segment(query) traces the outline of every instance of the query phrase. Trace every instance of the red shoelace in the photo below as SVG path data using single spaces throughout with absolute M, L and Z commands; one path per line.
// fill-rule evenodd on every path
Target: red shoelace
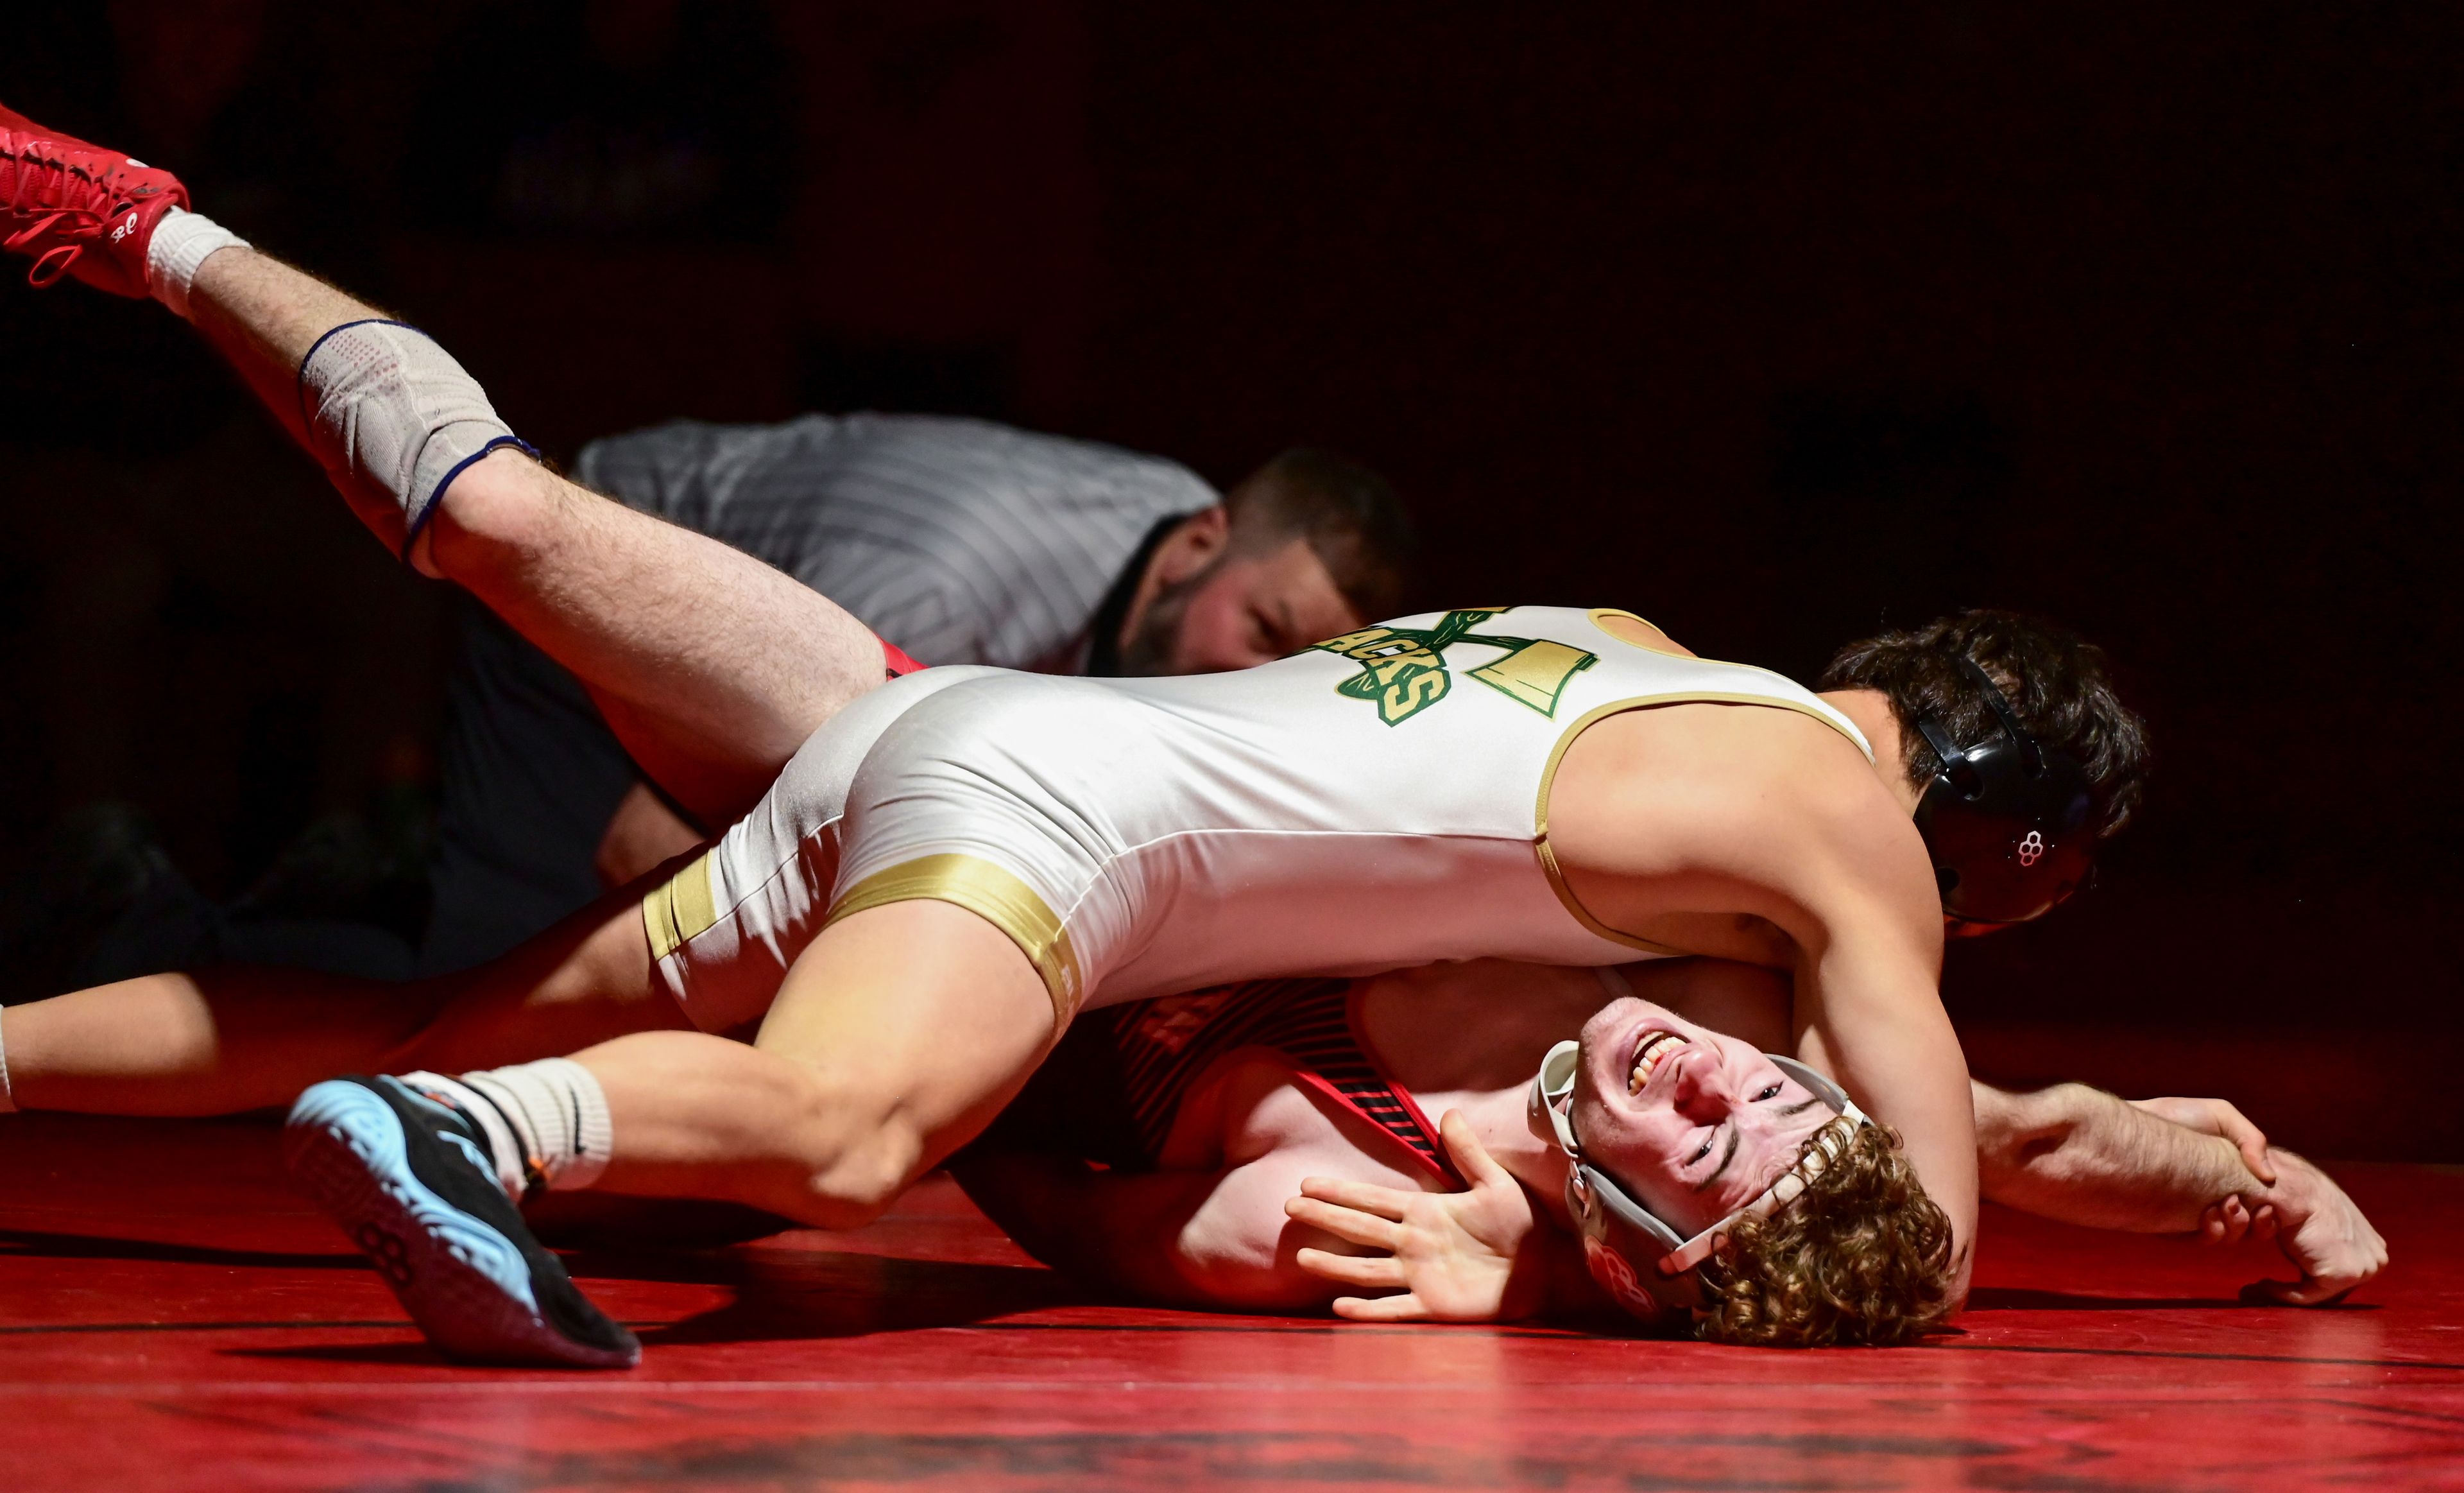
M 43 213 L 0 242 L 0 249 L 19 251 L 48 236 L 61 240 L 40 255 L 27 276 L 30 286 L 48 287 L 67 273 L 90 242 L 99 236 L 110 214 L 85 208 L 65 206 L 46 210 L 38 205 L 46 194 L 66 195 L 73 178 L 109 190 L 109 183 L 46 150 L 53 141 L 0 131 L 0 167 L 14 166 L 8 173 L 6 213 L 13 218 L 31 212 Z M 43 169 L 54 173 L 50 194 L 30 191 Z

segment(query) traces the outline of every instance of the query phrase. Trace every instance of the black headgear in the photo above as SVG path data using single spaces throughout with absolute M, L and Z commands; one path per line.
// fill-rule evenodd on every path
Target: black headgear
M 1941 760 L 1940 769 L 1925 791 L 1913 816 L 1933 861 L 1945 911 L 1963 922 L 1998 925 L 2032 921 L 2067 898 L 2088 879 L 2097 838 L 2089 824 L 2093 804 L 2086 773 L 2073 758 L 2042 746 L 2026 728 L 1999 686 L 1972 658 L 1962 657 L 1961 668 L 1979 687 L 2001 730 L 1963 749 L 1939 719 L 1929 713 L 1917 717 L 1915 726 Z

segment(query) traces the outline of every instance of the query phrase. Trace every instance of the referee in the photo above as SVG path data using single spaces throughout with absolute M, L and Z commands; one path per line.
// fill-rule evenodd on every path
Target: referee
M 1287 450 L 1221 496 L 1188 469 L 1158 457 L 977 420 L 866 413 L 748 427 L 679 422 L 604 439 L 583 449 L 571 474 L 583 485 L 748 552 L 825 593 L 919 661 L 1098 675 L 1193 673 L 1249 667 L 1397 611 L 1415 549 L 1411 527 L 1387 483 L 1367 469 L 1321 451 Z M 432 911 L 419 960 L 421 973 L 446 973 L 491 958 L 720 827 L 692 825 L 636 769 L 574 679 L 474 604 L 466 604 L 444 750 Z

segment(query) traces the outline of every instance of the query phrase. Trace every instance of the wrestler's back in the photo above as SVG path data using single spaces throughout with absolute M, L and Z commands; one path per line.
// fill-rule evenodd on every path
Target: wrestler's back
M 1706 701 L 1771 705 L 1815 717 L 1864 747 L 1853 725 L 1798 684 L 1764 671 L 1636 646 L 1579 609 L 1511 608 L 1428 614 L 1364 629 L 1273 664 L 1233 675 L 1096 682 L 985 673 L 916 702 L 881 733 L 849 795 L 834 906 L 863 905 L 912 895 L 947 897 L 1004 921 L 1019 903 L 982 889 L 1003 874 L 1044 904 L 1010 930 L 1056 983 L 1081 983 L 1081 998 L 1096 1005 L 1279 974 L 1366 972 L 1441 960 L 1490 956 L 1551 964 L 1613 964 L 1659 949 L 1596 924 L 1565 892 L 1546 845 L 1547 789 L 1557 760 L 1586 724 L 1638 705 Z

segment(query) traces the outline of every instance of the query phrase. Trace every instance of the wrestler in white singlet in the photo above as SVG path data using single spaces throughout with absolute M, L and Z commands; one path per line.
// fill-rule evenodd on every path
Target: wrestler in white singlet
M 1660 652 L 1616 638 L 1583 609 L 1518 607 L 1424 614 L 1367 628 L 1243 673 L 1141 680 L 1067 680 L 981 668 L 927 669 L 855 702 L 813 736 L 755 812 L 645 899 L 645 919 L 662 980 L 698 1026 L 721 1032 L 766 1011 L 794 957 L 829 920 L 891 902 L 935 898 L 976 910 L 1008 934 L 1037 967 L 1064 1021 L 1078 1009 L 1261 977 L 1361 973 L 1472 956 L 1597 967 L 1672 951 L 1600 925 L 1568 892 L 1547 842 L 1549 784 L 1568 744 L 1595 719 L 1642 705 L 1716 701 L 1797 710 L 1828 724 L 1872 756 L 1857 727 L 1801 685 L 1770 671 Z

